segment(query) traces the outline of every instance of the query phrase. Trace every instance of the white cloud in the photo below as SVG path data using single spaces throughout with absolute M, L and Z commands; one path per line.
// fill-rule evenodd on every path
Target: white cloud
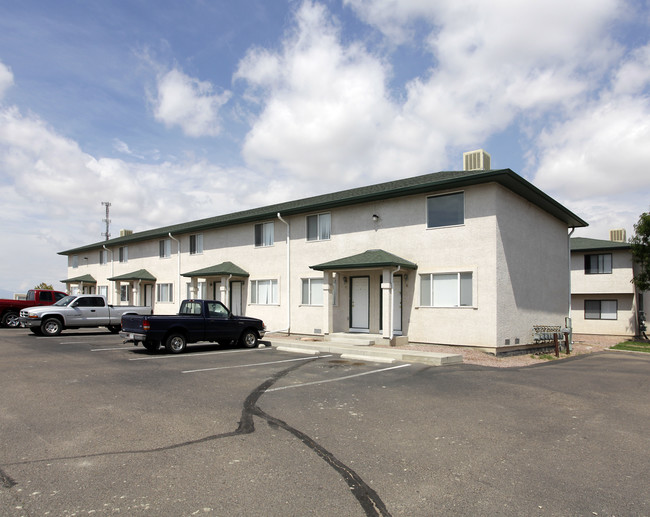
M 5 92 L 14 84 L 14 79 L 13 74 L 10 68 L 0 62 L 0 101 L 4 96 Z
M 168 126 L 180 126 L 185 134 L 192 137 L 211 136 L 219 134 L 220 130 L 219 110 L 230 98 L 231 92 L 214 93 L 214 88 L 211 83 L 190 77 L 176 68 L 158 76 L 156 97 L 153 101 L 155 118 Z

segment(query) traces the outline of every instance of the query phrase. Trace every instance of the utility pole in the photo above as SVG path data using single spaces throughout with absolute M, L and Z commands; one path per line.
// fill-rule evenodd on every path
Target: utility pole
M 105 206 L 105 210 L 106 216 L 103 220 L 104 223 L 105 221 L 106 229 L 105 233 L 101 233 L 103 237 L 104 235 L 107 241 L 110 239 L 110 233 L 109 229 L 110 229 L 109 209 L 112 203 L 108 202 L 102 202 L 101 204 Z

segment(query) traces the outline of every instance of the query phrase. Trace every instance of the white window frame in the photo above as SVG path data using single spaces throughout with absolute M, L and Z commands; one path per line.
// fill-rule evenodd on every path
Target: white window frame
M 159 258 L 163 259 L 170 258 L 171 256 L 171 239 L 163 239 L 159 241 Z
M 459 191 L 457 192 L 452 192 L 429 196 L 426 199 L 426 221 L 427 229 L 448 228 L 448 227 L 461 226 L 465 224 L 465 191 Z M 460 196 L 462 201 L 462 210 L 461 221 L 443 221 L 440 223 L 430 220 L 431 216 L 430 209 L 430 203 L 434 203 L 437 200 L 441 200 L 445 198 L 449 199 L 453 197 L 457 197 Z
M 254 233 L 255 247 L 269 247 L 274 245 L 274 222 L 267 222 L 263 223 L 259 223 L 255 224 Z
M 323 286 L 324 282 L 323 278 L 302 278 L 301 300 L 301 304 L 311 306 L 324 306 L 324 301 Z
M 132 287 L 128 284 L 120 284 L 120 302 L 127 302 L 127 304 L 130 300 L 130 287 Z
M 99 265 L 104 265 L 108 263 L 108 250 L 104 249 L 103 249 L 99 251 Z
M 173 283 L 156 283 L 156 303 L 173 303 L 174 300 L 173 295 Z
M 189 299 L 193 298 L 196 299 L 208 299 L 207 292 L 208 294 L 208 288 L 207 281 L 203 281 L 201 282 L 197 282 L 197 292 L 196 296 L 192 296 L 191 293 L 192 282 L 186 282 L 186 298 Z
M 108 286 L 104 285 L 100 285 L 102 286 L 97 286 L 97 294 L 102 296 L 106 299 L 108 299 Z
M 128 261 L 128 246 L 120 246 L 118 252 L 119 262 L 122 263 L 127 263 Z
M 198 255 L 203 254 L 203 233 L 193 234 L 189 236 L 189 251 L 190 255 Z
M 594 254 L 585 254 L 585 275 L 602 274 L 612 274 L 613 264 L 613 257 L 611 253 L 599 253 Z M 591 263 L 592 259 L 588 257 L 596 257 L 595 261 L 596 265 L 594 269 Z M 589 267 L 592 269 L 588 269 L 587 264 L 588 260 L 590 262 Z
M 279 287 L 277 279 L 261 279 L 259 280 L 252 280 L 250 283 L 250 296 L 251 304 L 260 305 L 279 305 Z
M 426 273 L 419 275 L 420 287 L 420 307 L 445 308 L 472 308 L 476 307 L 474 287 L 475 283 L 475 272 L 471 271 L 458 271 Z M 467 296 L 472 296 L 468 303 Z
M 306 216 L 306 240 L 309 242 L 325 241 L 331 239 L 331 212 L 326 212 L 324 213 L 314 214 Z M 311 218 L 316 218 L 316 236 L 310 236 L 309 229 L 310 231 L 310 225 L 309 223 Z
M 71 258 L 71 267 L 74 269 L 78 268 L 79 259 L 78 255 L 72 255 Z
M 584 300 L 584 320 L 604 320 L 613 321 L 618 319 L 618 300 L 614 299 L 606 299 L 600 300 Z M 587 303 L 599 303 L 598 312 L 598 317 L 587 317 Z M 590 309 L 590 313 L 593 313 L 594 309 Z

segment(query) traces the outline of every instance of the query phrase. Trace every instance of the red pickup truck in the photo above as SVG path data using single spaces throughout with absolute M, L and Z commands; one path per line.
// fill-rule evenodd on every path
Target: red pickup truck
M 16 328 L 20 325 L 19 318 L 20 310 L 35 306 L 40 306 L 51 305 L 62 298 L 66 296 L 66 293 L 58 291 L 41 289 L 28 290 L 26 300 L 0 299 L 0 325 L 4 327 Z

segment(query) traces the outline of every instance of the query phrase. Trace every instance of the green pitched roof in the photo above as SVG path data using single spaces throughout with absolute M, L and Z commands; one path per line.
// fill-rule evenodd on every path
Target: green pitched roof
M 180 276 L 189 277 L 197 277 L 220 276 L 230 275 L 244 277 L 249 277 L 249 273 L 238 266 L 229 261 L 221 262 L 223 263 L 183 274 Z
M 571 251 L 577 251 L 620 250 L 631 249 L 631 244 L 624 242 L 617 242 L 606 240 L 594 239 L 588 238 L 576 237 L 570 239 L 570 245 Z
M 109 240 L 59 252 L 60 255 L 70 255 L 100 248 L 105 245 L 114 247 L 147 240 L 167 237 L 169 233 L 176 234 L 184 234 L 222 227 L 276 218 L 278 213 L 287 216 L 317 211 L 416 194 L 426 194 L 444 190 L 494 182 L 502 185 L 566 223 L 570 227 L 583 227 L 589 225 L 569 210 L 510 169 L 481 171 L 444 171 L 372 185 L 257 208 L 134 233 Z
M 113 277 L 107 279 L 110 281 L 124 281 L 139 280 L 154 281 L 157 279 L 145 269 L 141 269 L 130 273 L 120 275 Z
M 94 278 L 94 277 L 89 274 L 85 275 L 84 275 L 77 277 L 64 280 L 61 280 L 61 282 L 66 284 L 73 283 L 95 283 L 96 285 L 97 281 Z
M 319 271 L 353 269 L 362 269 L 382 267 L 395 267 L 400 266 L 406 269 L 417 269 L 417 265 L 400 257 L 380 249 L 373 249 L 359 254 L 335 260 L 312 266 L 310 268 Z

